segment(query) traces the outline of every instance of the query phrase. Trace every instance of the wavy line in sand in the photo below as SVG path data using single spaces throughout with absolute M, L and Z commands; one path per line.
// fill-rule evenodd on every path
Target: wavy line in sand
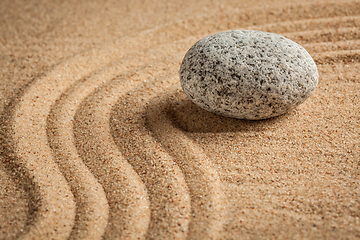
M 320 65 L 319 72 L 320 75 L 326 75 L 326 78 L 322 79 L 322 81 L 327 82 L 333 82 L 339 80 L 342 82 L 346 82 L 348 83 L 355 82 L 359 82 L 360 80 L 359 74 L 358 74 L 360 70 L 360 64 L 357 62 L 350 62 L 352 63 L 340 64 L 332 64 Z
M 34 214 L 33 221 L 25 234 L 19 237 L 24 239 L 65 238 L 69 236 L 72 228 L 75 216 L 75 206 L 73 196 L 69 187 L 54 160 L 48 142 L 46 131 L 46 120 L 52 103 L 60 96 L 62 92 L 76 80 L 78 76 L 79 69 L 84 70 L 77 64 L 89 60 L 89 53 L 73 59 L 67 63 L 72 67 L 67 67 L 60 65 L 45 77 L 35 82 L 27 88 L 18 103 L 14 107 L 10 122 L 11 136 L 8 136 L 11 142 L 10 146 L 14 154 L 13 158 L 15 163 L 20 166 L 27 175 L 31 176 L 31 184 L 36 190 L 32 193 L 37 200 L 35 203 L 37 210 Z M 66 78 L 62 77 L 64 73 L 68 74 Z
M 71 237 L 76 238 L 100 238 L 105 231 L 104 238 L 125 237 L 142 237 L 148 226 L 149 215 L 146 191 L 137 175 L 126 161 L 120 161 L 121 155 L 111 142 L 108 137 L 103 135 L 103 142 L 94 140 L 95 144 L 100 143 L 97 147 L 98 153 L 89 157 L 88 152 L 81 154 L 82 159 L 98 179 L 105 189 L 105 193 L 109 201 L 110 209 L 110 216 L 109 223 L 105 224 L 107 217 L 107 204 L 103 190 L 87 169 L 77 154 L 72 136 L 72 124 L 76 109 L 80 108 L 80 103 L 93 91 L 108 79 L 115 78 L 117 73 L 127 71 L 129 64 L 133 69 L 141 60 L 133 55 L 104 67 L 100 74 L 94 74 L 86 79 L 81 80 L 69 88 L 56 103 L 52 110 L 48 123 L 48 134 L 52 148 L 63 171 L 74 191 L 78 206 L 76 218 Z M 92 132 L 83 139 L 85 131 L 77 135 L 77 140 L 82 139 L 87 143 L 91 142 Z M 137 85 L 140 81 L 129 81 L 123 85 L 130 89 Z M 92 162 L 96 157 L 104 162 Z M 92 149 L 95 145 L 84 144 Z M 115 169 L 123 169 L 123 172 L 116 172 Z M 108 157 L 107 150 L 112 153 Z M 141 47 L 146 50 L 147 45 Z M 96 129 L 104 125 L 97 125 Z M 116 179 L 114 184 L 112 179 Z M 103 204 L 103 208 L 98 207 Z M 102 130 L 106 129 L 105 125 Z M 107 229 L 104 229 L 107 224 Z
M 121 156 L 116 149 L 107 148 L 108 151 L 112 151 L 114 153 L 102 161 L 95 161 L 100 158 L 95 158 L 91 159 L 87 158 L 81 159 L 78 155 L 73 134 L 73 122 L 76 111 L 80 106 L 81 102 L 92 92 L 98 87 L 109 79 L 115 78 L 118 74 L 127 70 L 126 66 L 115 62 L 103 68 L 101 72 L 93 74 L 87 79 L 80 81 L 65 92 L 53 108 L 48 130 L 53 148 L 58 158 L 59 165 L 63 165 L 68 170 L 64 173 L 72 187 L 76 199 L 78 216 L 77 220 L 79 227 L 74 227 L 74 231 L 84 234 L 86 238 L 100 239 L 105 231 L 105 237 L 111 238 L 126 237 L 130 237 L 141 238 L 146 231 L 149 217 L 149 213 L 147 200 L 147 195 L 142 183 L 130 166 Z M 100 217 L 109 221 L 105 230 L 99 230 L 99 226 L 103 225 L 99 220 Z M 100 205 L 109 206 L 109 216 L 107 216 L 108 210 L 104 207 L 100 209 Z M 93 179 L 93 175 L 88 170 L 87 165 L 95 175 L 98 180 Z M 102 192 L 96 194 L 88 190 L 94 189 Z M 106 142 L 102 146 L 98 146 L 99 151 L 103 150 Z M 85 136 L 90 138 L 85 140 L 91 142 L 91 136 Z M 81 237 L 77 234 L 77 238 Z M 94 214 L 98 212 L 97 216 Z
M 156 138 L 173 158 L 183 172 L 190 191 L 191 201 L 192 218 L 189 228 L 189 234 L 190 238 L 201 239 L 217 239 L 220 237 L 224 222 L 224 217 L 227 213 L 223 203 L 225 199 L 220 180 L 208 157 L 204 154 L 203 150 L 199 147 L 179 129 L 175 127 L 168 112 L 172 104 L 177 104 L 172 97 L 181 92 L 178 85 L 176 89 L 168 89 L 158 95 L 160 96 L 151 99 L 146 112 L 147 124 L 149 128 Z
M 320 53 L 329 52 L 341 51 L 348 50 L 355 50 L 360 49 L 360 40 L 347 40 L 343 41 L 332 42 L 314 43 L 306 43 L 301 45 L 310 52 L 311 52 L 316 55 L 316 54 Z
M 359 63 L 360 59 L 360 50 L 350 50 L 346 51 L 339 51 L 323 52 L 325 53 L 315 55 L 315 60 L 317 64 L 325 64 L 344 63 L 344 64 L 351 63 Z
M 135 130 L 127 128 L 132 120 L 124 119 L 117 119 L 121 125 L 122 142 L 126 142 L 125 146 L 115 141 L 122 153 L 138 174 L 146 186 L 150 198 L 151 216 L 151 220 L 147 235 L 148 238 L 168 238 L 170 237 L 181 238 L 186 234 L 190 209 L 187 188 L 181 172 L 173 161 L 156 150 L 156 146 L 148 136 L 141 134 Z M 114 80 L 107 83 L 91 95 L 88 98 L 79 110 L 76 119 L 76 136 L 80 137 L 82 132 L 86 132 L 88 137 L 85 139 L 92 144 L 87 144 L 79 145 L 80 152 L 86 151 L 88 155 L 94 154 L 90 147 L 97 146 L 104 151 L 102 154 L 109 154 L 108 148 L 107 144 L 111 143 L 111 134 L 113 130 L 103 130 L 109 127 L 109 114 L 119 98 L 121 98 L 132 88 L 126 85 L 130 83 L 145 83 L 137 79 L 149 79 L 153 77 L 149 71 L 155 68 L 166 68 L 166 64 L 156 64 L 138 71 L 129 79 L 124 79 L 121 81 Z M 136 118 L 141 115 L 134 114 L 122 113 L 121 118 Z M 122 107 L 128 107 L 127 104 Z M 100 156 L 91 156 L 99 158 Z
M 360 16 L 356 15 L 348 16 L 342 16 L 339 14 L 340 16 L 329 17 L 317 18 L 312 18 L 297 20 L 264 24 L 256 26 L 251 26 L 251 29 L 271 32 L 275 32 L 280 34 L 284 33 L 291 34 L 298 32 L 304 32 L 309 31 L 307 32 L 315 31 L 321 29 L 337 30 L 340 24 L 342 28 L 355 28 L 360 27 Z M 360 15 L 360 12 L 356 13 Z
M 74 135 L 76 139 L 76 150 L 80 157 L 102 185 L 105 191 L 110 206 L 109 223 L 105 232 L 104 237 L 108 239 L 119 238 L 142 238 L 146 232 L 148 227 L 150 216 L 148 198 L 146 190 L 140 178 L 118 150 L 116 146 L 112 141 L 107 121 L 108 117 L 107 108 L 102 105 L 100 108 L 96 107 L 101 102 L 106 106 L 108 102 L 103 97 L 98 94 L 104 88 L 98 83 L 109 84 L 104 82 L 104 79 L 116 79 L 112 82 L 120 82 L 123 88 L 117 93 L 123 94 L 128 90 L 140 83 L 132 80 L 130 75 L 142 69 L 138 68 L 133 69 L 132 73 L 128 73 L 121 76 L 116 75 L 125 70 L 123 65 L 104 68 L 102 73 L 94 76 L 82 84 L 71 92 L 71 98 L 67 97 L 65 101 L 68 103 L 67 109 L 73 109 L 72 116 L 74 123 Z M 100 90 L 96 90 L 95 87 L 100 87 Z
M 72 119 L 71 119 L 73 108 L 67 108 L 73 100 L 71 94 L 77 87 L 71 86 L 70 91 L 65 91 L 60 99 L 56 101 L 50 112 L 47 125 L 47 133 L 49 140 L 49 144 L 53 152 L 55 160 L 68 183 L 74 196 L 76 205 L 76 216 L 70 239 L 99 239 L 102 235 L 108 220 L 108 205 L 104 191 L 102 187 L 88 169 L 79 158 L 74 148 L 72 128 Z
M 113 137 L 116 143 L 128 158 L 132 165 L 140 171 L 140 175 L 144 173 L 147 174 L 146 169 L 163 168 L 165 162 L 170 162 L 176 172 L 179 166 L 183 174 L 185 174 L 185 178 L 189 192 L 191 199 L 191 216 L 190 213 L 190 202 L 187 206 L 183 206 L 188 213 L 185 219 L 190 218 L 190 222 L 185 220 L 185 229 L 181 230 L 191 238 L 209 238 L 214 239 L 218 238 L 222 229 L 224 208 L 221 203 L 224 196 L 221 190 L 220 183 L 215 171 L 208 164 L 209 162 L 203 154 L 196 155 L 195 152 L 201 153 L 200 149 L 185 151 L 184 156 L 172 149 L 172 154 L 169 154 L 162 146 L 170 138 L 162 139 L 160 144 L 156 141 L 151 136 L 146 127 L 146 123 L 144 119 L 147 114 L 146 103 L 150 101 L 153 95 L 162 94 L 162 89 L 174 84 L 178 85 L 178 79 L 177 75 L 169 77 L 160 76 L 155 77 L 150 81 L 136 89 L 132 90 L 116 103 L 113 108 L 111 116 L 111 126 Z M 192 142 L 183 137 L 181 143 L 175 146 L 182 148 L 188 148 L 194 149 Z M 177 231 L 166 229 L 159 229 L 161 236 L 157 231 L 155 236 L 169 237 Z M 172 72 L 177 72 L 176 65 L 166 67 L 153 66 L 157 73 L 161 73 L 163 69 Z M 151 189 L 160 182 L 149 178 L 143 182 L 151 181 L 151 185 L 147 185 L 150 192 L 155 190 Z M 172 211 L 180 213 L 178 206 L 171 206 Z M 138 166 L 139 157 L 143 160 L 142 165 Z M 148 237 L 154 237 L 154 233 L 149 232 Z M 144 95 L 145 92 L 149 92 L 151 88 L 151 95 Z M 163 122 L 155 122 L 161 125 Z M 192 162 L 188 164 L 189 158 Z M 151 221 L 155 222 L 158 220 L 154 219 Z M 176 136 L 172 142 L 176 141 Z M 180 225 L 184 227 L 184 222 Z M 158 226 L 152 226 L 156 229 Z
M 304 31 L 292 33 L 285 33 L 283 34 L 284 36 L 302 44 L 304 42 L 314 42 L 318 43 L 323 42 L 330 42 L 348 40 L 358 40 L 360 36 L 360 32 L 358 28 L 354 27 L 350 27 L 348 28 L 339 28 L 334 30 L 332 29 L 323 29 L 308 31 Z

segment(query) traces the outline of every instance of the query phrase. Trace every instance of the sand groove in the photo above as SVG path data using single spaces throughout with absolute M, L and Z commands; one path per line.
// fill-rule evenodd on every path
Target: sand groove
M 317 64 L 334 63 L 345 63 L 343 64 L 350 63 L 358 63 L 360 59 L 360 50 L 344 50 L 342 51 L 331 51 L 318 54 L 315 55 L 315 60 Z
M 133 66 L 132 74 L 142 69 L 135 67 L 139 59 L 133 54 L 103 67 L 100 72 L 96 72 L 75 84 L 65 92 L 53 108 L 49 123 L 48 132 L 52 147 L 56 154 L 60 165 L 64 165 L 65 174 L 73 189 L 77 203 L 77 217 L 73 232 L 82 233 L 85 239 L 103 237 L 110 239 L 117 238 L 142 238 L 148 226 L 149 213 L 146 190 L 136 174 L 114 146 L 108 136 L 106 122 L 102 122 L 94 128 L 98 121 L 93 122 L 85 127 L 77 122 L 87 122 L 87 119 L 77 119 L 75 133 L 77 139 L 85 143 L 77 146 L 81 151 L 79 156 L 76 147 L 73 131 L 74 118 L 77 110 L 83 108 L 82 102 L 99 87 L 111 79 L 116 82 L 124 80 L 128 73 L 118 79 L 120 73 L 128 71 L 128 65 Z M 129 88 L 136 86 L 139 82 L 129 82 L 123 85 Z M 93 172 L 98 180 L 88 171 L 87 167 Z M 73 181 L 74 175 L 78 176 Z M 121 63 L 125 61 L 127 65 Z
M 144 153 L 137 155 L 133 154 L 137 152 L 141 152 L 144 136 L 138 136 L 137 132 L 131 129 L 126 130 L 122 133 L 133 139 L 125 146 L 127 151 L 133 151 L 132 155 L 123 152 L 124 146 L 120 146 L 120 149 L 128 161 L 139 175 L 147 188 L 149 195 L 151 211 L 151 220 L 147 234 L 149 238 L 160 237 L 166 237 L 174 236 L 178 238 L 186 233 L 188 218 L 187 213 L 188 205 L 186 185 L 179 170 L 177 170 L 175 163 L 161 156 L 155 156 Z M 135 72 L 121 79 L 116 79 L 111 81 L 89 96 L 80 109 L 76 118 L 76 136 L 80 139 L 82 132 L 88 135 L 86 138 L 91 144 L 77 147 L 83 152 L 85 151 L 88 156 L 94 152 L 91 148 L 92 147 L 106 152 L 100 152 L 99 156 L 92 156 L 92 159 L 100 158 L 118 151 L 116 147 L 113 150 L 109 134 L 113 131 L 104 130 L 109 127 L 108 122 L 109 113 L 116 102 L 119 98 L 123 97 L 125 93 L 135 86 L 152 77 L 148 72 L 152 68 L 146 67 Z M 155 147 L 145 143 L 145 149 L 152 152 Z M 126 127 L 128 121 L 123 121 L 124 119 L 117 120 Z M 123 117 L 128 117 L 128 113 L 120 115 Z M 122 141 L 127 140 L 123 136 Z M 157 65 L 152 65 L 153 69 Z M 78 123 L 87 123 L 82 125 Z M 175 212 L 174 209 L 180 209 Z M 160 220 L 164 217 L 164 221 Z
M 317 33 L 313 31 L 317 31 L 320 29 L 326 29 L 331 32 L 336 31 L 341 25 L 341 28 L 346 29 L 356 28 L 360 27 L 360 16 L 356 15 L 351 16 L 338 16 L 322 18 L 313 18 L 290 21 L 272 23 L 259 25 L 250 27 L 255 30 L 259 30 L 271 32 L 276 32 L 280 34 L 285 33 L 289 34 L 293 34 L 297 32 L 304 32 L 306 31 L 313 34 Z
M 190 191 L 192 210 L 192 218 L 189 228 L 189 235 L 191 239 L 216 239 L 220 238 L 226 212 L 223 203 L 225 199 L 220 180 L 216 172 L 213 168 L 211 162 L 200 147 L 199 147 L 183 133 L 180 129 L 176 128 L 171 120 L 169 113 L 171 106 L 177 102 L 170 98 L 180 92 L 180 89 L 167 89 L 167 90 L 151 100 L 148 106 L 146 117 L 147 117 L 147 124 L 154 134 L 156 139 L 160 142 L 173 158 L 183 172 Z
M 95 92 L 96 87 L 100 87 L 105 80 L 115 78 L 114 82 L 120 82 L 123 88 L 117 93 L 122 93 L 139 83 L 124 80 L 131 75 L 126 74 L 120 78 L 116 75 L 124 71 L 124 66 L 120 65 L 106 68 L 103 72 L 90 78 L 90 82 L 84 82 L 77 90 L 72 93 L 76 106 L 69 106 L 69 109 L 74 109 L 73 115 L 74 119 L 74 132 L 75 136 L 78 141 L 77 148 L 81 157 L 104 188 L 109 203 L 110 209 L 109 224 L 105 233 L 104 237 L 109 239 L 118 238 L 142 238 L 147 231 L 149 220 L 149 207 L 146 189 L 136 173 L 123 157 L 112 141 L 108 125 L 108 106 L 110 98 L 106 99 L 98 94 L 103 88 Z M 90 83 L 94 87 L 89 87 Z
M 49 142 L 54 154 L 57 163 L 68 182 L 74 195 L 76 204 L 76 216 L 75 221 L 70 239 L 100 239 L 107 224 L 108 216 L 108 205 L 104 191 L 100 185 L 78 156 L 74 144 L 72 129 L 72 121 L 71 117 L 73 108 L 69 102 L 73 101 L 72 97 L 69 92 L 66 96 L 66 102 L 62 99 L 57 101 L 51 112 L 47 130 L 49 138 Z M 72 87 L 71 90 L 77 89 Z
M 114 219 L 113 224 L 110 217 L 110 230 L 105 233 L 104 238 L 123 237 L 141 237 L 147 229 L 149 216 L 148 211 L 147 195 L 137 175 L 133 173 L 129 173 L 130 169 L 126 162 L 122 161 L 122 155 L 112 141 L 108 124 L 109 112 L 117 99 L 122 97 L 126 92 L 140 84 L 145 84 L 142 79 L 151 78 L 150 67 L 140 67 L 136 68 L 137 62 L 141 62 L 141 58 L 132 56 L 125 64 L 131 65 L 133 70 L 121 76 L 112 78 L 109 72 L 113 72 L 112 68 L 105 68 L 102 75 L 97 79 L 112 79 L 101 86 L 90 94 L 86 89 L 88 84 L 84 83 L 84 89 L 73 94 L 77 102 L 83 101 L 80 106 L 75 104 L 69 108 L 78 108 L 75 120 L 75 134 L 77 141 L 77 148 L 82 159 L 95 175 L 104 187 L 109 199 L 117 190 L 111 189 L 114 180 L 124 179 L 128 181 L 125 185 L 132 186 L 136 190 L 127 189 L 128 192 L 124 195 L 124 189 L 117 199 L 108 200 L 111 207 L 122 209 L 129 209 L 139 215 L 119 218 L 119 214 L 110 209 L 110 214 Z M 186 185 L 182 179 L 182 174 L 176 170 L 173 176 L 174 163 L 164 163 L 160 161 L 162 168 L 167 169 L 168 173 L 154 171 L 149 173 L 159 175 L 159 179 L 166 179 L 157 187 L 161 189 L 154 189 L 148 178 L 144 178 L 142 171 L 138 169 L 139 162 L 133 161 L 127 155 L 127 160 L 131 163 L 144 182 L 150 193 L 151 215 L 152 223 L 150 223 L 151 230 L 146 234 L 151 237 L 158 236 L 181 236 L 186 233 L 188 218 L 186 213 L 188 205 Z M 148 57 L 154 55 L 158 58 L 158 53 L 165 46 L 161 46 L 143 54 Z M 162 195 L 166 196 L 160 202 L 170 201 L 169 207 L 162 208 L 158 198 Z M 176 216 L 180 212 L 181 218 L 172 216 L 173 209 L 181 205 L 181 211 L 175 212 Z M 162 222 L 157 219 L 164 215 L 168 215 L 166 222 Z M 138 149 L 138 146 L 126 146 L 130 150 Z M 117 169 L 129 169 L 122 175 Z M 119 162 L 123 162 L 125 166 L 115 167 Z M 88 95 L 85 100 L 81 97 Z M 151 65 L 152 69 L 158 65 Z M 166 54 L 166 51 L 159 55 Z M 166 229 L 163 225 L 169 226 Z M 162 64 L 162 69 L 166 66 Z M 144 220 L 139 221 L 139 217 Z
M 313 53 L 318 54 L 316 53 L 331 52 L 347 50 L 355 50 L 360 49 L 360 40 L 347 40 L 345 41 L 330 42 L 316 43 L 306 43 L 302 45 L 304 48 Z
M 89 77 L 84 80 L 78 82 L 62 94 L 62 96 L 53 107 L 50 115 L 47 129 L 49 138 L 50 145 L 54 152 L 57 162 L 68 182 L 75 197 L 77 214 L 72 236 L 75 239 L 99 239 L 103 234 L 108 221 L 108 204 L 105 193 L 102 187 L 83 163 L 79 157 L 76 150 L 73 135 L 73 119 L 76 109 L 88 92 L 90 92 L 104 81 L 93 77 L 89 81 Z
M 317 42 L 315 43 L 324 42 L 336 41 L 351 40 L 355 40 L 359 39 L 360 35 L 360 32 L 358 28 L 354 27 L 350 27 L 346 28 L 339 28 L 334 30 L 330 29 L 320 30 L 305 31 L 292 33 L 285 33 L 283 34 L 284 36 L 293 40 L 300 43 L 305 42 Z
M 61 67 L 44 78 L 39 80 L 28 88 L 15 108 L 12 117 L 11 127 L 12 133 L 12 145 L 15 156 L 15 160 L 33 179 L 33 183 L 37 189 L 36 193 L 39 202 L 33 225 L 22 238 L 26 238 L 43 239 L 51 237 L 55 239 L 69 237 L 75 216 L 75 207 L 72 194 L 69 187 L 54 161 L 47 141 L 46 130 L 46 119 L 51 105 L 66 87 L 71 81 L 60 84 L 53 80 L 62 74 Z M 41 91 L 48 88 L 52 92 Z M 62 206 L 67 206 L 65 210 Z M 45 228 L 48 232 L 44 231 Z

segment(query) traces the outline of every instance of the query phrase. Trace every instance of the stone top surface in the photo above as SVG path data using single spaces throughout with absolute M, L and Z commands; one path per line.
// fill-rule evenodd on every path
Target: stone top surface
M 248 30 L 233 30 L 235 31 L 221 32 L 201 39 L 190 48 L 183 60 L 180 70 L 180 79 L 183 90 L 194 103 L 207 110 L 226 116 L 244 119 L 263 119 L 276 116 L 284 113 L 305 101 L 316 88 L 318 81 L 318 73 L 316 65 L 309 53 L 300 45 L 282 36 L 272 33 Z

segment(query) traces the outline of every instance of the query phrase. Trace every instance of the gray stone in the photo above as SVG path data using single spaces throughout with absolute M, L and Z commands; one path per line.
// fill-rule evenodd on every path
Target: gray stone
M 254 120 L 269 118 L 283 114 L 302 103 L 310 96 L 317 86 L 319 77 L 316 65 L 309 53 L 300 45 L 282 36 L 272 33 L 248 30 L 237 30 L 233 31 L 222 32 L 203 38 L 193 45 L 185 55 L 180 68 L 180 83 L 186 95 L 198 106 L 211 112 L 230 117 Z

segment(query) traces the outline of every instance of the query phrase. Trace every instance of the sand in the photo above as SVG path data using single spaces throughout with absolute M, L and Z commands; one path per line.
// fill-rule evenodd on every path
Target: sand
M 360 2 L 353 0 L 327 1 L 230 1 L 162 1 L 21 1 L 2 0 L 0 7 L 0 239 L 360 239 L 360 77 Z M 233 29 L 255 29 L 281 34 L 303 45 L 316 61 L 320 75 L 319 85 L 311 97 L 297 108 L 279 117 L 260 121 L 246 121 L 217 116 L 196 106 L 187 98 L 180 87 L 178 71 L 185 52 L 199 39 L 213 33 Z

